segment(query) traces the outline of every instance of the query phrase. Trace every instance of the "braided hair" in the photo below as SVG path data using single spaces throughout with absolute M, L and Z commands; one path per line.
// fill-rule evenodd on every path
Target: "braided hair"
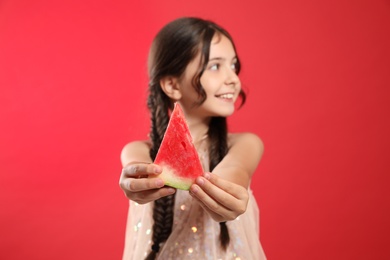
M 169 23 L 159 31 L 154 40 L 150 50 L 148 63 L 149 81 L 149 92 L 147 103 L 151 117 L 150 137 L 152 145 L 150 151 L 150 157 L 154 160 L 161 143 L 169 121 L 169 117 L 173 107 L 173 103 L 170 99 L 163 91 L 160 85 L 160 81 L 163 77 L 168 76 L 179 77 L 183 75 L 188 64 L 201 52 L 202 62 L 192 82 L 194 87 L 199 96 L 199 100 L 196 105 L 201 105 L 207 98 L 206 94 L 200 83 L 200 79 L 205 69 L 208 62 L 211 41 L 216 33 L 224 35 L 234 44 L 231 37 L 228 32 L 213 22 L 197 18 L 189 17 L 177 19 Z M 153 213 L 152 244 L 151 251 L 146 258 L 146 260 L 155 259 L 162 243 L 167 240 L 172 231 L 175 194 L 158 199 L 154 202 Z M 227 125 L 226 118 L 220 117 L 215 117 L 210 120 L 208 133 L 209 145 L 210 171 L 221 161 L 228 151 L 227 136 Z M 221 248 L 226 249 L 230 240 L 227 226 L 225 222 L 220 222 L 221 229 L 220 236 Z M 241 90 L 240 95 L 242 99 L 242 105 L 245 101 L 245 93 Z M 237 57 L 237 74 L 240 69 L 240 64 Z

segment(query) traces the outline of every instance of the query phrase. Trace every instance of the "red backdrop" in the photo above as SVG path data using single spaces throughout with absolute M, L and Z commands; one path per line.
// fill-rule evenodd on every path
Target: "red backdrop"
M 346 0 L 316 1 L 196 1 L 192 2 L 175 0 L 159 1 L 21 1 L 1 0 L 0 5 L 0 223 L 0 259 L 121 259 L 128 202 L 117 185 L 121 168 L 119 158 L 120 150 L 127 141 L 146 137 L 149 122 L 145 104 L 147 50 L 156 31 L 167 22 L 182 15 L 193 15 L 211 19 L 225 26 L 234 36 L 243 63 L 242 80 L 249 97 L 247 104 L 230 119 L 231 131 L 253 131 L 263 138 L 266 147 L 263 159 L 254 177 L 252 185 L 261 210 L 261 240 L 268 259 L 389 259 L 388 236 L 390 229 L 389 159 L 390 63 L 390 6 L 388 1 L 350 1 Z

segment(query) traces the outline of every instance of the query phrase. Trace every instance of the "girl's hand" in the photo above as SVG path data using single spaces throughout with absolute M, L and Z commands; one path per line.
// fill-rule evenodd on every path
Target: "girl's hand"
M 164 187 L 164 183 L 162 179 L 158 178 L 149 179 L 148 176 L 151 175 L 159 175 L 162 171 L 161 167 L 155 164 L 149 163 L 137 163 L 131 163 L 126 165 L 122 170 L 121 177 L 120 175 L 119 185 L 124 192 L 127 198 L 136 202 L 140 204 L 144 204 L 175 193 L 175 189 L 168 187 Z
M 203 177 L 198 177 L 195 184 L 192 185 L 190 189 L 190 194 L 199 202 L 203 209 L 207 211 L 214 220 L 218 222 L 233 220 L 246 211 L 247 205 L 249 198 L 248 191 L 242 186 L 223 179 L 216 175 L 211 173 L 205 173 Z

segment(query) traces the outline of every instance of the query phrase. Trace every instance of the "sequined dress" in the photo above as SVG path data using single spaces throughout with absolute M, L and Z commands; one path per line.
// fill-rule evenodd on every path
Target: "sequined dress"
M 170 236 L 160 251 L 158 259 L 163 260 L 193 259 L 200 260 L 214 260 L 219 259 L 228 260 L 259 260 L 266 259 L 259 241 L 259 228 L 258 209 L 251 191 L 247 211 L 235 220 L 227 222 L 228 227 L 231 240 L 226 252 L 221 250 L 218 237 L 220 228 L 218 223 L 213 220 L 186 191 L 178 190 L 175 203 L 175 212 L 173 230 Z M 131 200 L 129 211 L 126 233 L 125 246 L 123 260 L 140 260 L 145 258 L 151 247 L 151 232 L 153 223 L 152 214 L 153 203 L 149 203 L 145 205 L 139 205 Z
M 157 259 L 162 260 L 183 260 L 187 259 L 206 260 L 265 260 L 266 258 L 259 240 L 259 209 L 255 199 L 251 190 L 249 188 L 249 200 L 246 212 L 234 220 L 226 222 L 228 227 L 230 238 L 230 242 L 226 251 L 222 250 L 220 244 L 219 239 L 220 227 L 219 223 L 214 221 L 189 194 L 188 191 L 177 190 L 174 209 L 174 222 L 171 234 L 166 242 L 162 245 L 159 253 Z M 127 222 L 123 260 L 143 260 L 151 250 L 153 218 L 152 220 L 153 203 L 141 205 L 133 201 L 130 201 L 128 217 Z M 209 160 L 204 155 L 208 153 L 199 153 L 204 169 L 210 168 L 204 162 Z

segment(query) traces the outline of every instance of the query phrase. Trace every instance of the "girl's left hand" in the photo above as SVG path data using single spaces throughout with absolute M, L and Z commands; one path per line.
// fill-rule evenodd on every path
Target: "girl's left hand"
M 214 220 L 218 222 L 233 220 L 246 211 L 247 205 L 249 199 L 248 190 L 242 186 L 226 180 L 214 174 L 206 172 L 203 177 L 199 177 L 196 179 L 196 183 L 191 186 L 190 191 L 191 196 L 198 200 L 203 209 L 207 211 Z

